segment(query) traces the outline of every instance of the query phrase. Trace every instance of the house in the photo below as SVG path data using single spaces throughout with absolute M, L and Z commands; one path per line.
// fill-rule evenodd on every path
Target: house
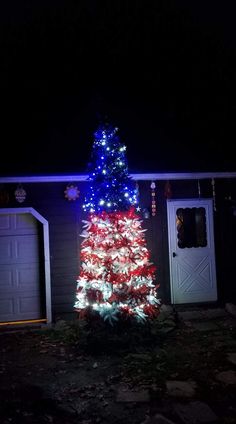
M 88 186 L 87 175 L 0 177 L 0 325 L 30 322 L 40 322 L 49 324 L 60 318 L 75 317 L 73 308 L 75 298 L 76 284 L 80 263 L 81 232 L 86 215 L 82 208 L 82 202 Z M 226 172 L 202 173 L 172 173 L 130 174 L 137 183 L 141 216 L 152 261 L 157 267 L 157 281 L 160 285 L 159 296 L 163 303 L 175 305 L 198 304 L 217 304 L 236 301 L 236 172 Z

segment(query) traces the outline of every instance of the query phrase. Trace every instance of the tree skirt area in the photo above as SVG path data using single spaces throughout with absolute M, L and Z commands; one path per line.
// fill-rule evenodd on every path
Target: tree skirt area
M 236 357 L 235 318 L 226 313 L 198 317 L 190 314 L 187 318 L 166 310 L 150 324 L 121 323 L 113 327 L 100 321 L 88 323 L 82 320 L 68 321 L 60 320 L 50 328 L 22 328 L 17 330 L 1 329 L 0 340 L 1 363 L 0 368 L 0 408 L 1 424 L 29 423 L 36 424 L 53 423 L 62 424 L 116 424 L 211 423 L 218 422 L 224 424 L 235 423 L 236 411 L 235 405 L 236 393 Z

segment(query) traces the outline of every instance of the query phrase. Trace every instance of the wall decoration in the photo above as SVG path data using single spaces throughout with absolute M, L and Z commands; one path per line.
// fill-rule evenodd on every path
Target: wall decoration
M 15 199 L 20 203 L 24 202 L 26 198 L 26 192 L 20 184 L 19 184 L 17 188 L 14 193 L 15 195 Z
M 213 203 L 214 212 L 215 210 L 216 212 L 216 196 L 215 185 L 215 181 L 213 177 L 211 180 L 212 189 Z
M 135 190 L 137 201 L 138 202 L 139 202 L 139 194 L 140 196 L 139 188 L 139 184 L 137 180 L 135 186 Z M 141 212 L 141 206 L 140 208 L 139 203 L 138 206 L 136 208 L 136 212 L 139 213 Z
M 79 192 L 78 187 L 71 184 L 67 186 L 64 192 L 65 196 L 66 199 L 70 201 L 73 200 L 74 202 L 77 198 L 78 199 L 80 191 Z
M 169 181 L 166 181 L 164 189 L 164 194 L 165 198 L 170 199 L 172 196 L 172 190 L 171 185 Z
M 148 208 L 144 208 L 142 212 L 143 212 L 143 215 L 144 219 L 149 219 L 150 217 L 150 213 Z
M 135 185 L 135 188 L 137 200 L 139 197 L 139 193 L 140 195 L 139 190 L 139 185 L 138 180 Z
M 156 193 L 155 191 L 156 185 L 154 181 L 152 181 L 150 188 L 151 186 L 151 199 L 152 197 L 151 204 L 151 208 L 152 216 L 155 216 L 156 214 Z
M 8 204 L 9 200 L 9 195 L 8 191 L 4 189 L 0 189 L 0 206 L 4 207 L 5 206 Z
M 197 180 L 198 192 L 198 196 L 200 200 L 201 197 L 201 189 L 200 182 L 201 181 Z

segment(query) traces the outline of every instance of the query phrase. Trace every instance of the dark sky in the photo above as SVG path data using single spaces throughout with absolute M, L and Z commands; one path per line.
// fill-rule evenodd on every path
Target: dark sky
M 13 175 L 70 174 L 87 172 L 94 132 L 101 119 L 106 116 L 120 131 L 121 140 L 127 145 L 127 154 L 130 172 L 236 171 L 234 149 L 236 130 L 235 118 L 236 44 L 234 2 L 197 1 L 119 0 L 98 1 L 94 0 L 27 0 L 8 0 L 0 4 L 1 46 L 0 56 L 1 118 L 1 176 Z

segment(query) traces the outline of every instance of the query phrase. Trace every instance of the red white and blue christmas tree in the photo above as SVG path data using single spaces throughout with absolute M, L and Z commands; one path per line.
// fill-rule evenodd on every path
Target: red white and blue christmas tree
M 144 234 L 146 230 L 142 228 L 142 221 L 137 211 L 138 205 L 138 195 L 136 185 L 129 175 L 126 154 L 126 147 L 120 141 L 118 134 L 118 129 L 106 124 L 100 126 L 95 133 L 91 162 L 91 171 L 89 175 L 89 188 L 84 200 L 83 209 L 88 215 L 88 219 L 83 221 L 84 225 L 82 234 L 83 240 L 81 244 L 81 261 L 80 272 L 77 280 L 76 301 L 74 307 L 81 318 L 96 314 L 112 324 L 122 318 L 135 318 L 139 323 L 155 317 L 159 314 L 160 302 L 157 296 L 156 268 L 150 260 L 150 255 Z

